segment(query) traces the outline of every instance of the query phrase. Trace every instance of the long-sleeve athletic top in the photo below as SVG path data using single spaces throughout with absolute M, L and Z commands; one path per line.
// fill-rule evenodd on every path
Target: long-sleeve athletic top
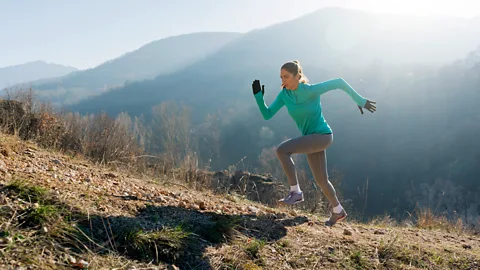
M 285 105 L 289 114 L 292 118 L 303 135 L 314 134 L 314 133 L 325 134 L 332 133 L 332 129 L 328 124 L 323 116 L 320 95 L 332 90 L 338 89 L 342 90 L 350 96 L 355 101 L 357 105 L 363 108 L 367 100 L 359 94 L 342 78 L 338 78 L 314 84 L 300 83 L 296 90 L 288 90 L 284 87 L 280 92 L 270 106 L 266 105 L 261 91 L 254 96 L 263 118 L 267 120 L 271 118 Z

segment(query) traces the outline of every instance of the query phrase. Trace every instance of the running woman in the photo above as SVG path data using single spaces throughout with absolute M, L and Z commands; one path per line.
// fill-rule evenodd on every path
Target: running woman
M 298 183 L 296 171 L 291 154 L 305 154 L 314 179 L 333 208 L 330 218 L 324 224 L 331 227 L 348 216 L 337 198 L 335 189 L 328 178 L 327 168 L 326 149 L 333 143 L 333 135 L 332 130 L 323 116 L 320 96 L 332 90 L 340 89 L 350 96 L 357 105 L 362 115 L 364 108 L 372 113 L 376 111 L 375 101 L 368 100 L 359 94 L 342 78 L 338 78 L 314 84 L 309 84 L 308 79 L 304 74 L 299 61 L 292 61 L 284 64 L 279 71 L 282 82 L 282 89 L 270 106 L 266 105 L 264 99 L 264 85 L 260 86 L 260 80 L 254 80 L 252 86 L 254 97 L 262 115 L 265 120 L 271 119 L 284 105 L 287 109 L 289 114 L 301 132 L 302 136 L 284 141 L 276 148 L 276 153 L 286 175 L 290 186 L 290 191 L 286 197 L 279 201 L 286 204 L 296 204 L 304 201 L 304 197 Z

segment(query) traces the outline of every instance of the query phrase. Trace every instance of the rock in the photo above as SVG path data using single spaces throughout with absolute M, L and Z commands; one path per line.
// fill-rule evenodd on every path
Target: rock
M 352 232 L 348 229 L 345 228 L 343 234 L 346 235 L 352 235 Z
M 34 152 L 29 149 L 26 150 L 22 153 L 24 154 L 31 158 L 35 158 L 36 156 Z
M 253 213 L 255 213 L 255 214 L 259 212 L 259 209 L 256 207 L 252 206 L 248 206 L 248 210 Z
M 185 202 L 184 201 L 180 201 L 177 206 L 183 208 L 187 207 L 186 206 Z
M 70 264 L 76 264 L 76 260 L 73 256 L 69 255 L 67 259 Z
M 374 233 L 375 234 L 379 235 L 383 235 L 386 233 L 384 232 L 379 230 L 375 230 Z
M 0 160 L 0 172 L 6 173 L 8 172 L 7 167 L 4 161 L 2 160 Z
M 117 178 L 117 174 L 116 176 L 115 174 L 110 172 L 111 173 L 105 173 L 104 176 L 110 178 Z
M 162 203 L 166 202 L 164 198 L 160 195 L 159 195 L 153 199 L 155 202 Z
M 198 204 L 200 209 L 202 210 L 206 210 L 207 209 L 206 205 L 204 201 L 202 201 Z
M 1 154 L 6 157 L 9 157 L 10 155 L 10 153 L 8 149 L 3 148 L 1 149 L 0 150 L 0 154 Z
M 89 263 L 84 260 L 80 260 L 77 262 L 75 258 L 71 256 L 69 258 L 69 262 L 72 267 L 80 269 L 87 269 L 89 265 Z
M 465 249 L 472 249 L 472 246 L 467 244 L 463 244 L 462 247 Z
M 54 159 L 50 161 L 54 163 L 56 164 L 59 165 L 63 164 L 61 162 L 61 161 L 58 160 L 58 159 Z

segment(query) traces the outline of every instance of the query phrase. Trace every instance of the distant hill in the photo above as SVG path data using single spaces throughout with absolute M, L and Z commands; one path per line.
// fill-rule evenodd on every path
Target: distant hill
M 63 76 L 77 70 L 76 68 L 72 67 L 55 64 L 51 63 L 47 63 L 43 61 L 35 61 L 27 63 L 5 67 L 0 68 L 0 88 L 4 88 L 12 86 L 16 84 L 47 78 Z
M 47 80 L 43 80 L 32 83 L 34 89 L 38 92 L 40 96 L 55 103 L 69 103 L 80 100 L 91 95 L 97 95 L 108 91 L 113 88 L 123 86 L 126 82 L 147 79 L 151 79 L 160 74 L 171 74 L 206 57 L 214 52 L 221 47 L 240 36 L 240 33 L 210 32 L 180 35 L 166 38 L 149 43 L 136 50 L 104 63 L 94 68 L 77 72 L 64 76 Z

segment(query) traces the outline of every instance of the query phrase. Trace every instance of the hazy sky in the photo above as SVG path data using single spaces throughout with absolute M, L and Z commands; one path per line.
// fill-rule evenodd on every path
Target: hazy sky
M 327 6 L 337 6 L 362 9 L 367 11 L 412 14 L 425 16 L 444 15 L 470 18 L 480 15 L 480 0 L 433 1 L 425 0 L 407 0 L 397 1 L 375 0 L 173 0 L 80 0 L 1 0 L 0 5 L 0 17 L 2 21 L 0 28 L 0 67 L 8 66 L 38 60 L 72 66 L 82 69 L 94 67 L 105 61 L 118 57 L 127 52 L 137 49 L 145 44 L 168 36 L 201 31 L 223 31 L 244 32 L 301 16 Z

